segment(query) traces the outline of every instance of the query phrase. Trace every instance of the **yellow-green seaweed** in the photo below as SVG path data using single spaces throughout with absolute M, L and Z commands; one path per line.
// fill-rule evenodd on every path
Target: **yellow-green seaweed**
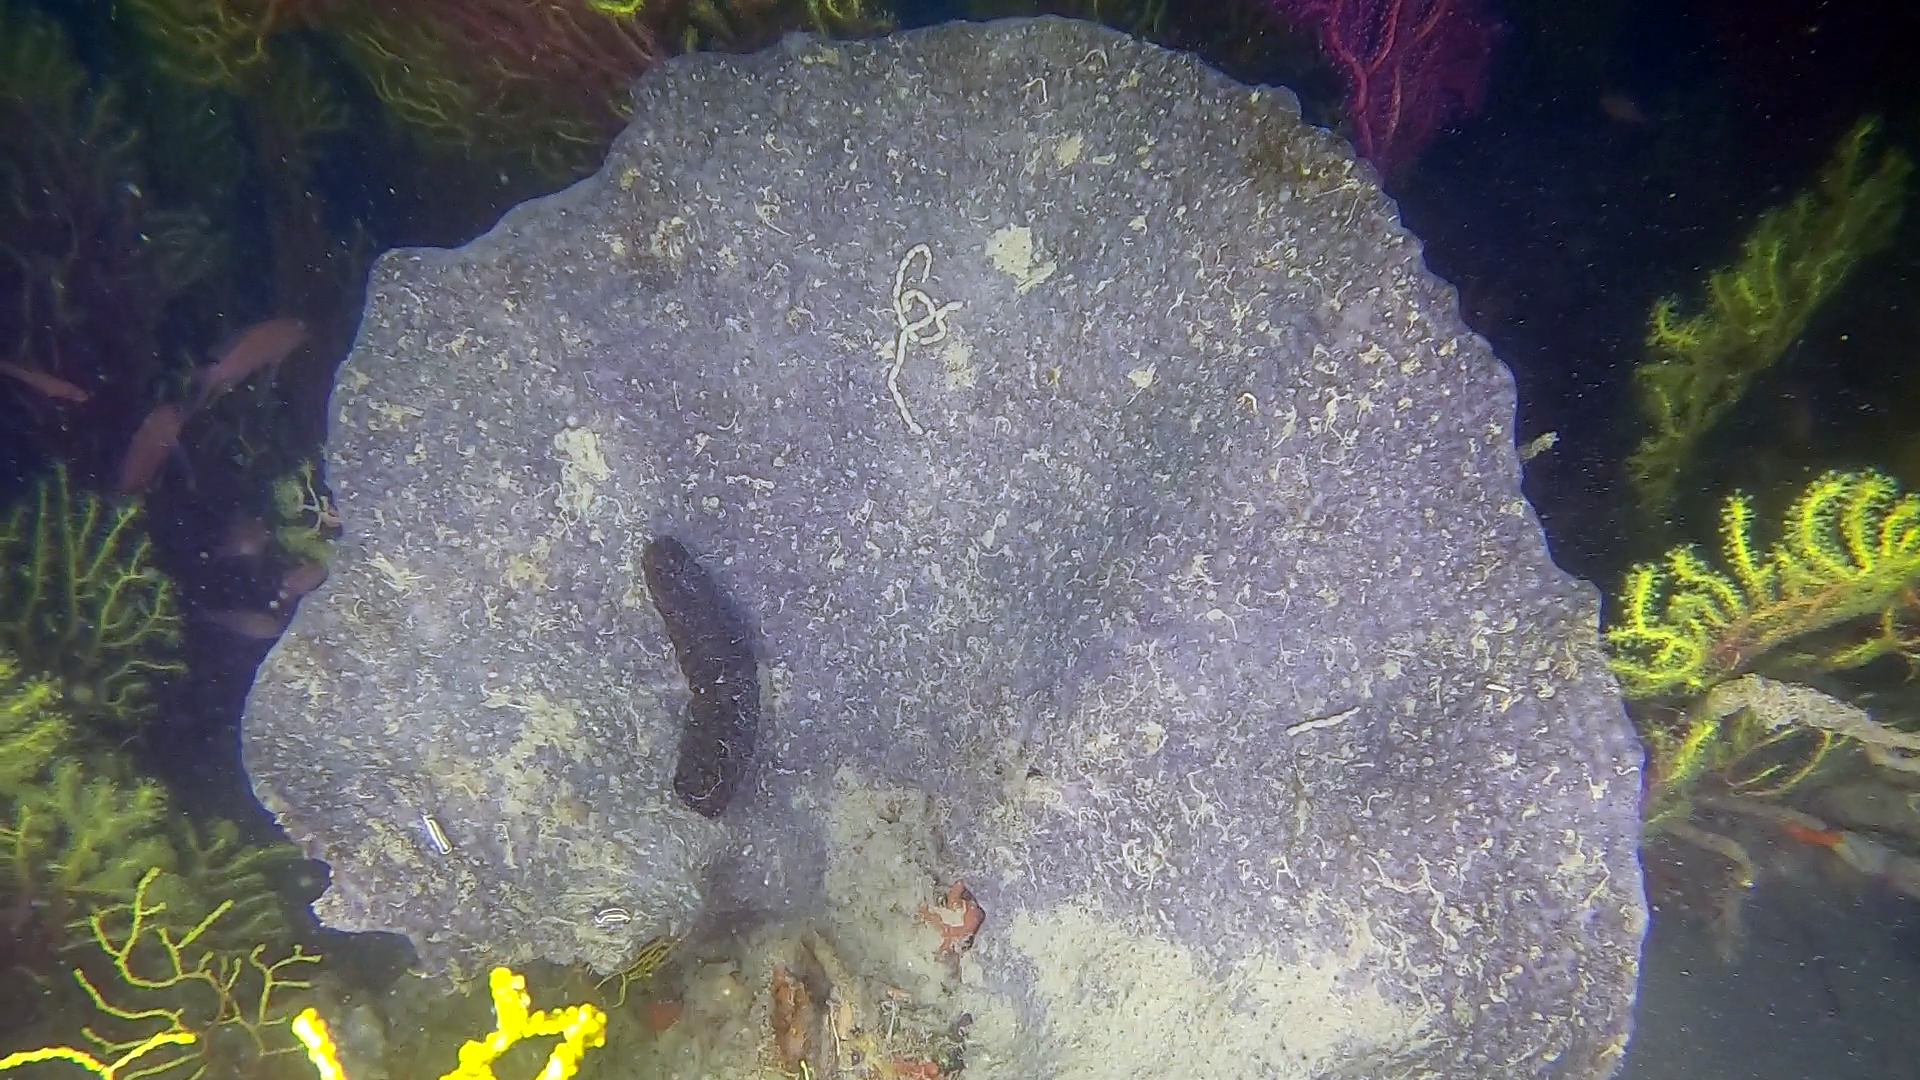
M 316 486 L 315 463 L 307 460 L 297 471 L 274 482 L 273 495 L 279 524 L 274 533 L 276 542 L 288 553 L 326 563 L 331 553 L 330 536 L 337 530 L 338 520 L 331 500 Z
M 0 649 L 16 657 L 23 669 L 45 673 L 60 682 L 66 714 L 83 725 L 124 731 L 138 726 L 152 700 L 152 680 L 185 669 L 178 656 L 182 631 L 171 582 L 154 563 L 140 502 L 107 503 L 91 493 L 73 491 L 64 469 L 57 469 L 0 522 Z
M 1648 358 L 1635 369 L 1635 381 L 1649 430 L 1627 462 L 1643 513 L 1653 520 L 1663 516 L 1673 503 L 1682 476 L 1706 434 L 1740 401 L 1753 379 L 1776 362 L 1799 339 L 1821 304 L 1836 292 L 1859 260 L 1890 243 L 1912 164 L 1904 155 L 1890 149 L 1874 161 L 1868 153 L 1879 123 L 1870 117 L 1858 123 L 1840 142 L 1814 188 L 1787 205 L 1764 212 L 1745 239 L 1738 263 L 1710 275 L 1704 311 L 1683 316 L 1678 297 L 1663 297 L 1653 307 L 1646 343 Z
M 57 680 L 25 673 L 16 659 L 0 651 L 0 907 L 30 914 L 11 931 L 47 968 L 39 981 L 8 986 L 54 1002 L 40 1010 L 62 1039 L 85 1033 L 86 1041 L 115 1055 L 152 1036 L 156 1025 L 210 1035 L 216 1029 L 249 1037 L 241 1053 L 255 1057 L 293 1049 L 278 1027 L 292 1015 L 270 999 L 278 992 L 305 986 L 290 974 L 316 960 L 294 943 L 284 904 L 266 875 L 299 855 L 288 843 L 250 844 L 228 820 L 199 825 L 170 812 L 162 785 L 136 774 L 125 759 L 79 740 L 62 712 Z M 200 1075 L 210 1061 L 197 1050 L 160 1058 L 182 1078 Z

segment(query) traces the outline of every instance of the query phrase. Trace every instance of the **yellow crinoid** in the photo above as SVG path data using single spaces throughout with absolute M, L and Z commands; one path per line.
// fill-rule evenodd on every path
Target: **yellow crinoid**
M 1828 671 L 1856 667 L 1889 652 L 1913 653 L 1919 643 L 1902 627 L 1902 617 L 1920 612 L 1920 496 L 1901 494 L 1896 480 L 1875 471 L 1826 473 L 1808 485 L 1786 514 L 1780 538 L 1762 552 L 1754 544 L 1752 502 L 1744 495 L 1729 497 L 1722 511 L 1722 566 L 1714 566 L 1691 545 L 1670 550 L 1661 561 L 1637 564 L 1626 575 L 1606 637 L 1614 670 L 1629 698 L 1696 694 L 1771 657 L 1799 670 Z M 1877 615 L 1877 624 L 1866 632 L 1784 653 L 1783 645 Z

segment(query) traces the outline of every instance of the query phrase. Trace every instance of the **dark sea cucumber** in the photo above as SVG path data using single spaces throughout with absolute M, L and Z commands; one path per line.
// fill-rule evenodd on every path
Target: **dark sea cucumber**
M 750 632 L 738 609 L 682 544 L 670 537 L 658 537 L 646 546 L 643 556 L 644 576 L 653 601 L 663 620 L 691 692 L 691 714 L 682 734 L 673 787 L 685 805 L 706 817 L 719 817 L 744 783 L 754 752 L 760 719 L 758 673 Z

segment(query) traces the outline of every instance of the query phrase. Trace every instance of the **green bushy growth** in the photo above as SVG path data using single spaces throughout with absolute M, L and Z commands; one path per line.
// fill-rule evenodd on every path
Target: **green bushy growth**
M 272 487 L 278 521 L 274 534 L 278 546 L 289 553 L 325 564 L 331 555 L 330 537 L 338 533 L 338 520 L 331 499 L 317 487 L 315 463 L 307 461 L 294 473 L 277 480 Z
M 57 682 L 65 714 L 88 729 L 126 731 L 137 728 L 151 704 L 154 678 L 185 669 L 178 656 L 182 630 L 171 581 L 154 565 L 140 505 L 133 501 L 112 506 L 91 493 L 73 492 L 64 469 L 57 470 L 0 521 L 0 649 L 18 660 L 23 670 L 45 673 Z
M 64 954 L 85 941 L 89 913 L 129 902 L 146 874 L 160 871 L 147 890 L 148 899 L 166 905 L 154 921 L 160 928 L 190 929 L 225 901 L 232 905 L 213 928 L 211 943 L 244 953 L 259 943 L 290 942 L 292 934 L 279 898 L 266 875 L 300 857 L 290 844 L 262 846 L 245 843 L 232 821 L 198 825 L 170 812 L 166 791 L 153 780 L 140 776 L 118 755 L 87 748 L 63 713 L 56 680 L 24 673 L 18 660 L 0 651 L 0 908 L 32 914 L 32 925 L 20 927 L 21 934 L 38 939 L 46 955 Z
M 1840 288 L 1860 261 L 1892 242 L 1913 163 L 1897 150 L 1871 153 L 1879 123 L 1870 117 L 1860 122 L 1841 140 L 1816 184 L 1789 204 L 1762 213 L 1744 241 L 1739 261 L 1710 275 L 1703 304 L 1693 313 L 1682 313 L 1679 297 L 1666 297 L 1655 303 L 1646 340 L 1647 359 L 1635 369 L 1635 382 L 1649 430 L 1626 464 L 1646 518 L 1657 521 L 1668 512 L 1703 439 L 1742 399 L 1754 379 L 1788 352 L 1822 305 Z

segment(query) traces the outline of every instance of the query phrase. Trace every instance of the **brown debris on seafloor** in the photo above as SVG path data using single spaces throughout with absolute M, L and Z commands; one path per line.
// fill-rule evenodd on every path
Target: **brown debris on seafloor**
M 648 1030 L 653 1034 L 658 1035 L 671 1029 L 679 1022 L 685 1012 L 684 1002 L 675 1000 L 652 1000 L 645 1005 L 644 1018 Z
M 819 932 L 805 931 L 785 963 L 774 966 L 770 980 L 771 1000 L 768 1013 L 776 1064 L 783 1073 L 812 1080 L 941 1080 L 957 1072 L 957 1042 L 942 1052 L 937 1047 L 946 1040 L 911 1020 L 911 999 L 905 990 L 883 985 L 886 1002 L 876 1011 L 867 986 L 854 976 Z M 952 1024 L 938 1025 L 956 1041 L 969 1019 L 964 1016 Z M 904 1048 L 917 1056 L 899 1056 Z
M 782 1071 L 788 1073 L 801 1073 L 804 1067 L 811 1067 L 811 1050 L 818 1045 L 815 1035 L 819 1018 L 804 983 L 784 967 L 775 965 L 771 978 L 771 1002 L 769 1016 L 777 1061 Z

